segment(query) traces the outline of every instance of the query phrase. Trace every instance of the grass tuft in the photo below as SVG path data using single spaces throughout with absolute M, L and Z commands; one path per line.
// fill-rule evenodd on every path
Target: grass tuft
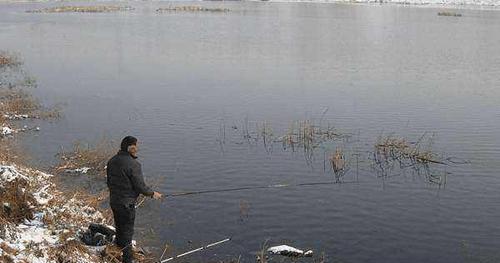
M 70 12 L 75 13 L 106 13 L 113 12 L 126 11 L 133 10 L 133 8 L 129 6 L 123 6 L 103 5 L 98 5 L 94 6 L 63 6 L 34 10 L 26 11 L 29 13 L 66 13 Z
M 94 145 L 92 145 L 80 142 L 75 142 L 72 149 L 69 152 L 62 149 L 58 155 L 60 162 L 55 168 L 55 173 L 70 172 L 80 168 L 88 167 L 91 174 L 106 176 L 106 169 L 105 169 L 107 162 L 117 151 L 113 142 L 104 138 L 102 140 Z

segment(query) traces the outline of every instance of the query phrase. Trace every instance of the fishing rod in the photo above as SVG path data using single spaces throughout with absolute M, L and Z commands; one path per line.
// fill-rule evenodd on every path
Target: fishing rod
M 354 181 L 350 182 L 345 182 L 330 181 L 326 182 L 313 182 L 309 183 L 287 184 L 276 184 L 261 186 L 248 186 L 244 187 L 224 188 L 219 189 L 201 190 L 173 193 L 163 195 L 166 197 L 177 197 L 182 196 L 195 195 L 213 193 L 230 192 L 237 191 L 250 190 L 261 189 L 278 188 L 297 187 L 304 186 L 327 185 L 341 184 L 350 183 L 359 183 Z
M 223 243 L 227 242 L 231 240 L 231 238 L 227 238 L 222 240 L 221 240 L 198 248 L 175 256 L 173 257 L 168 258 L 164 260 L 160 260 L 159 263 L 163 263 L 171 261 L 188 255 L 193 253 L 208 249 L 209 248 Z
M 329 181 L 327 182 L 313 182 L 309 183 L 287 184 L 276 184 L 261 186 L 250 186 L 242 187 L 226 188 L 218 189 L 200 190 L 184 192 L 180 192 L 168 194 L 164 194 L 163 197 L 177 197 L 184 196 L 205 194 L 214 193 L 229 192 L 249 190 L 277 188 L 296 187 L 306 186 L 325 185 L 343 184 L 350 183 L 360 183 L 357 181 L 350 181 L 346 182 L 334 181 Z M 135 208 L 139 208 L 146 200 L 144 196 L 135 206 Z

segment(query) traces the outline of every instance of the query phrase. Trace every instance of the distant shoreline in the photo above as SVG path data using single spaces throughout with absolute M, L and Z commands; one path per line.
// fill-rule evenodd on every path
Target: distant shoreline
M 380 6 L 386 5 L 389 6 L 404 6 L 413 7 L 436 8 L 468 9 L 473 10 L 500 10 L 500 1 L 496 0 L 488 1 L 481 1 L 481 3 L 472 3 L 475 1 L 463 2 L 459 3 L 431 1 L 421 1 L 417 0 L 413 1 L 395 0 L 385 0 L 381 1 L 367 0 L 352 0 L 354 1 L 346 0 L 242 0 L 249 2 L 258 2 L 281 3 L 300 3 L 323 4 L 352 4 L 357 5 Z M 212 1 L 214 0 L 207 0 Z
M 495 11 L 500 10 L 500 0 L 487 0 L 479 1 L 475 0 L 453 1 L 425 0 L 209 0 L 187 1 L 163 1 L 150 1 L 148 2 L 163 3 L 177 3 L 181 4 L 211 2 L 228 2 L 232 3 L 237 2 L 253 2 L 276 3 L 325 4 L 350 4 L 357 5 L 380 6 L 405 6 L 412 7 L 435 8 L 444 8 L 470 10 L 488 10 Z M 116 3 L 120 2 L 127 3 L 131 1 L 114 1 L 98 0 L 76 1 L 70 0 L 66 1 L 54 0 L 0 0 L 0 4 L 14 4 L 18 3 L 22 4 L 37 3 L 55 3 L 62 6 L 66 5 L 70 5 L 74 3 L 100 3 L 104 4 L 111 2 Z

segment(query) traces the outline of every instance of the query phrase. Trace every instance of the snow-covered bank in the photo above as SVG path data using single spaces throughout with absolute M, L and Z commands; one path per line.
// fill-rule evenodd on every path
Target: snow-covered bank
M 90 222 L 104 223 L 104 216 L 93 207 L 80 200 L 66 196 L 61 192 L 57 190 L 56 185 L 49 180 L 52 175 L 31 169 L 14 165 L 0 165 L 0 203 L 1 207 L 0 216 L 0 262 L 31 262 L 35 263 L 56 262 L 68 262 L 79 263 L 104 262 L 99 256 L 88 249 L 79 241 L 78 234 L 86 229 Z

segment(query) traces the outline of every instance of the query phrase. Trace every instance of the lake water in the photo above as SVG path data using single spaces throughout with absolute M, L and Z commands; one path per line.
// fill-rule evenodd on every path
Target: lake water
M 277 184 L 335 181 L 330 168 L 324 169 L 324 154 L 342 147 L 350 168 L 338 184 L 228 192 L 170 198 L 160 203 L 147 202 L 137 212 L 138 237 L 152 237 L 146 245 L 160 247 L 166 242 L 178 252 L 232 235 L 233 241 L 185 259 L 188 263 L 242 258 L 243 262 L 253 262 L 257 251 L 267 239 L 270 246 L 284 243 L 325 253 L 328 262 L 464 262 L 469 257 L 499 260 L 500 232 L 500 178 L 498 172 L 500 153 L 500 12 L 493 10 L 458 10 L 463 17 L 437 17 L 442 8 L 426 8 L 392 5 L 359 5 L 249 2 L 213 2 L 196 4 L 232 9 L 226 13 L 155 13 L 156 8 L 184 4 L 179 2 L 119 2 L 135 7 L 129 12 L 98 14 L 30 14 L 23 11 L 60 4 L 59 3 L 0 3 L 0 49 L 19 52 L 24 59 L 27 70 L 37 79 L 38 87 L 34 92 L 47 104 L 64 103 L 64 117 L 58 121 L 41 123 L 41 132 L 24 140 L 41 164 L 53 163 L 60 146 L 70 147 L 75 140 L 95 141 L 104 136 L 118 140 L 131 133 L 141 140 L 141 160 L 146 178 L 164 193 L 183 191 Z M 437 185 L 411 169 L 394 169 L 382 177 L 372 165 L 371 154 L 379 136 L 393 134 L 415 142 L 425 132 L 433 136 L 432 150 L 442 155 L 471 162 L 466 164 L 431 165 L 433 173 L 446 174 L 446 184 Z M 320 145 L 311 159 L 301 150 L 284 150 L 278 142 L 271 148 L 244 138 L 245 126 L 252 132 L 257 124 L 267 123 L 276 135 L 284 134 L 291 122 L 301 120 L 327 123 L 352 137 Z

